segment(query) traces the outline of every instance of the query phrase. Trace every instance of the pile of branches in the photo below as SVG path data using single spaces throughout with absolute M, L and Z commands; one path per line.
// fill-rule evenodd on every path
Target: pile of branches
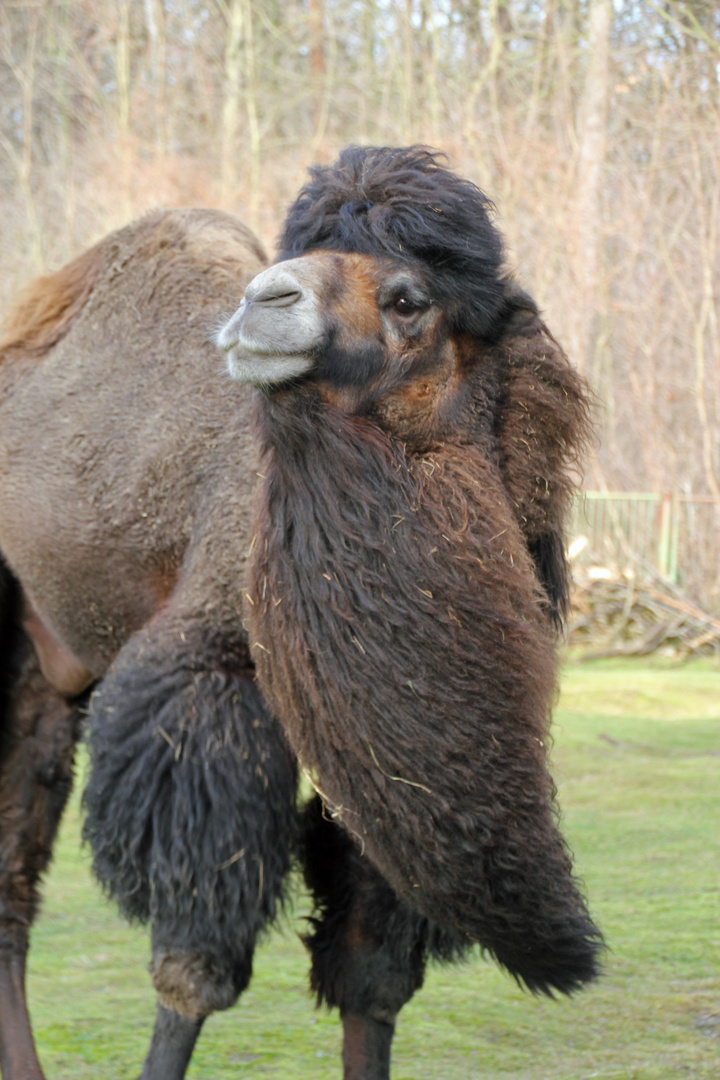
M 568 636 L 569 646 L 582 646 L 583 658 L 626 656 L 642 656 L 657 652 L 678 657 L 702 655 L 720 657 L 720 619 L 708 613 L 689 600 L 675 586 L 649 571 L 640 577 L 635 571 L 614 571 L 604 567 L 576 568 L 574 572 L 574 586 Z

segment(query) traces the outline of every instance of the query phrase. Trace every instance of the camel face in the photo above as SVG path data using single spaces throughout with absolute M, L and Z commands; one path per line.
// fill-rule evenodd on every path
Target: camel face
M 420 266 L 394 259 L 336 252 L 318 251 L 271 266 L 250 282 L 240 307 L 215 338 L 218 346 L 226 355 L 229 373 L 236 381 L 267 389 L 300 387 L 310 379 L 324 401 L 352 414 L 371 414 L 397 437 L 408 439 L 436 428 L 450 410 L 457 414 L 458 389 L 464 378 L 461 336 L 450 334 L 447 313 L 433 297 L 432 285 Z

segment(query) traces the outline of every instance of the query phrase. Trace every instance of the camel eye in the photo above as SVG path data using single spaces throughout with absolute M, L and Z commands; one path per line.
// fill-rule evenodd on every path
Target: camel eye
M 415 312 L 419 310 L 420 306 L 403 295 L 395 301 L 395 309 L 400 315 L 407 316 L 414 314 Z

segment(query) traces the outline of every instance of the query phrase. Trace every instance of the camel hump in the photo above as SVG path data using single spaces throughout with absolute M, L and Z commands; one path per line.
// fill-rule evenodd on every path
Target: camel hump
M 12 351 L 40 358 L 65 336 L 102 278 L 113 280 L 113 272 L 123 267 L 128 259 L 140 256 L 153 266 L 158 265 L 173 251 L 176 258 L 189 257 L 209 266 L 218 284 L 225 284 L 228 277 L 235 279 L 239 260 L 254 275 L 266 266 L 267 256 L 260 242 L 251 230 L 231 215 L 210 208 L 187 208 L 152 211 L 113 233 L 54 273 L 38 278 L 27 286 L 6 320 L 0 343 L 0 357 Z
M 268 263 L 268 255 L 259 239 L 248 226 L 230 214 L 211 208 L 190 208 L 173 211 L 163 211 L 159 214 L 169 223 L 184 230 L 190 247 L 197 243 L 201 251 L 205 254 L 211 247 L 217 260 L 230 259 L 236 261 L 240 251 L 251 255 L 259 265 L 258 270 L 264 268 Z
M 41 357 L 66 334 L 74 320 L 86 304 L 104 264 L 100 248 L 96 245 L 53 274 L 40 277 L 26 287 L 7 319 L 0 342 L 0 354 L 18 350 Z

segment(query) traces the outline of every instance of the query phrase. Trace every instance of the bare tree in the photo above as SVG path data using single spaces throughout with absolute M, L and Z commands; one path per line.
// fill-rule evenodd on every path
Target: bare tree
M 609 46 L 612 6 L 611 0 L 590 0 L 587 51 L 588 55 L 585 81 L 578 111 L 575 222 L 579 295 L 578 313 L 580 317 L 573 354 L 576 362 L 587 371 L 593 371 L 597 345 L 602 291 L 601 274 L 603 232 L 603 213 L 602 200 L 607 142 L 607 122 L 609 79 Z
M 144 0 L 145 15 L 150 49 L 150 63 L 155 120 L 155 146 L 157 154 L 163 154 L 167 151 L 166 98 L 166 45 L 165 14 L 162 0 Z
M 42 237 L 32 184 L 33 174 L 34 115 L 36 63 L 39 26 L 39 11 L 36 6 L 28 9 L 23 46 L 18 47 L 17 36 L 7 13 L 0 12 L 2 33 L 0 37 L 3 61 L 20 90 L 21 122 L 19 126 L 19 146 L 4 131 L 0 131 L 0 144 L 12 169 L 23 201 L 30 238 L 30 252 L 33 269 L 38 274 L 43 267 L 44 260 Z
M 5 210 L 0 242 L 0 299 L 4 305 L 21 278 L 59 262 L 132 214 L 156 203 L 216 202 L 244 213 L 271 245 L 286 207 L 312 161 L 326 161 L 350 141 L 398 144 L 421 139 L 448 151 L 454 165 L 494 197 L 509 244 L 509 256 L 603 399 L 602 434 L 592 480 L 614 486 L 716 493 L 720 484 L 719 196 L 720 188 L 720 27 L 715 6 L 705 0 L 648 0 L 643 5 L 612 4 L 611 0 L 383 0 L 177 0 L 15 0 L 0 6 L 0 184 Z

